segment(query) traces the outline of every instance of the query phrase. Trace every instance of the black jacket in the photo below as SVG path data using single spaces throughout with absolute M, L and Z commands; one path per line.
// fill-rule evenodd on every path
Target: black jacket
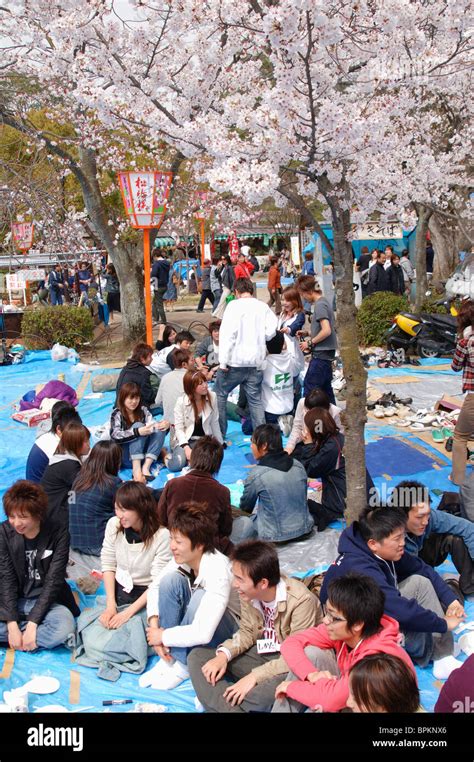
M 404 273 L 403 269 L 400 264 L 396 266 L 392 265 L 387 269 L 390 285 L 390 290 L 394 293 L 402 296 L 405 292 L 405 288 Z
M 43 585 L 43 589 L 27 619 L 37 624 L 41 623 L 53 604 L 63 604 L 77 617 L 81 613 L 74 600 L 71 589 L 65 579 L 69 553 L 69 533 L 67 528 L 49 520 L 42 525 L 38 538 L 37 557 L 37 566 Z M 7 521 L 0 523 L 0 621 L 19 621 L 18 600 L 23 597 L 23 587 L 25 580 L 25 549 L 24 537 L 16 532 Z
M 40 483 L 44 489 L 48 497 L 48 519 L 68 526 L 69 522 L 69 504 L 68 499 L 72 489 L 72 485 L 81 468 L 81 463 L 76 459 L 72 457 L 54 455 L 46 469 Z
M 322 479 L 322 500 L 321 504 L 324 509 L 333 515 L 334 519 L 342 517 L 345 509 L 346 485 L 345 461 L 342 452 L 344 441 L 343 435 L 337 434 L 325 442 L 317 453 L 313 444 L 298 444 L 293 453 L 294 458 L 301 462 L 310 478 Z
M 382 291 L 390 291 L 390 281 L 388 272 L 381 263 L 376 262 L 376 264 L 371 267 L 369 273 L 369 279 L 368 292 L 371 294 Z
M 171 265 L 169 261 L 164 259 L 160 259 L 153 262 L 151 273 L 151 279 L 156 278 L 156 281 L 158 288 L 164 288 L 168 286 L 169 273 Z
M 150 382 L 150 371 L 140 362 L 133 359 L 129 359 L 119 375 L 116 388 L 117 394 L 114 407 L 117 407 L 118 394 L 122 386 L 126 383 L 132 382 L 137 384 L 140 388 L 142 404 L 148 407 L 155 404 L 156 393 L 153 389 Z

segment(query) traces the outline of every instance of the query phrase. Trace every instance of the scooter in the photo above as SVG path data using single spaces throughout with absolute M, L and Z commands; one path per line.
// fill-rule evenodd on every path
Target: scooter
M 454 353 L 457 341 L 457 331 L 456 310 L 449 300 L 442 300 L 436 303 L 444 305 L 450 314 L 432 314 L 422 313 L 418 315 L 407 313 L 398 313 L 393 320 L 392 325 L 385 336 L 388 349 L 392 350 L 402 348 L 407 353 L 412 350 L 424 358 L 432 358 Z

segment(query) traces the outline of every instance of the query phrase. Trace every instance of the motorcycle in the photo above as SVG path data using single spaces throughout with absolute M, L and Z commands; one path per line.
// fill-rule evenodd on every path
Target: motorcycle
M 457 323 L 456 318 L 457 312 L 450 300 L 441 300 L 435 304 L 444 305 L 449 315 L 421 313 L 419 316 L 411 313 L 398 313 L 393 320 L 392 325 L 385 336 L 385 340 L 389 350 L 403 349 L 406 355 L 411 350 L 425 358 L 432 358 L 454 353 L 457 341 Z

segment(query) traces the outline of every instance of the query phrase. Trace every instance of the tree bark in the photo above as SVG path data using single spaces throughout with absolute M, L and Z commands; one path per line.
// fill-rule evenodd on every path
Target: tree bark
M 448 279 L 459 262 L 459 252 L 463 250 L 470 250 L 471 242 L 467 235 L 459 227 L 456 220 L 452 220 L 441 214 L 434 212 L 429 222 L 429 227 L 433 248 L 435 253 L 434 262 L 434 272 L 433 279 L 436 284 L 441 287 L 443 282 Z M 467 231 L 470 225 L 466 223 Z
M 79 147 L 79 165 L 82 171 L 78 177 L 81 187 L 86 208 L 92 225 L 114 263 L 120 284 L 121 294 L 122 327 L 124 340 L 128 343 L 132 343 L 141 338 L 145 332 L 144 289 L 143 276 L 143 256 L 140 247 L 128 248 L 121 244 L 116 245 L 113 238 L 114 226 L 109 226 L 105 206 L 97 179 L 97 157 L 94 150 Z
M 342 208 L 334 189 L 324 183 L 324 194 L 331 211 L 334 240 L 334 264 L 336 280 L 337 315 L 337 331 L 339 350 L 341 355 L 346 383 L 346 409 L 344 415 L 345 439 L 344 452 L 346 463 L 347 496 L 345 517 L 348 524 L 357 519 L 367 506 L 365 452 L 366 396 L 367 374 L 360 357 L 356 320 L 356 311 L 353 286 L 353 265 L 352 248 L 348 238 L 351 228 L 349 211 Z M 349 195 L 347 186 L 344 195 Z
M 416 285 L 415 312 L 420 312 L 426 293 L 428 287 L 426 271 L 426 235 L 428 231 L 429 222 L 434 210 L 429 208 L 422 203 L 417 202 L 413 202 L 413 206 L 417 214 L 418 219 L 416 228 L 415 249 Z

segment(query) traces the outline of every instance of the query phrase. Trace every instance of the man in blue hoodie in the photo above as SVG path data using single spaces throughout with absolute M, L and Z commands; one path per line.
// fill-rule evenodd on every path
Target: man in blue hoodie
M 331 581 L 351 571 L 357 571 L 373 578 L 385 594 L 385 613 L 398 621 L 405 638 L 404 647 L 414 661 L 421 666 L 427 666 L 430 660 L 434 660 L 434 676 L 438 679 L 446 679 L 454 668 L 460 667 L 460 663 L 452 656 L 454 644 L 451 632 L 465 619 L 465 612 L 455 595 L 439 575 L 419 558 L 405 551 L 406 515 L 398 508 L 383 507 L 367 510 L 362 516 L 342 533 L 339 543 L 339 555 L 335 562 L 327 571 L 320 595 L 321 604 L 326 604 L 328 586 Z
M 391 504 L 402 509 L 407 517 L 406 551 L 419 557 L 432 567 L 442 564 L 450 553 L 454 565 L 459 573 L 459 580 L 444 578 L 463 603 L 463 596 L 474 594 L 474 523 L 444 511 L 431 510 L 429 489 L 417 481 L 403 481 L 394 488 L 391 498 Z

